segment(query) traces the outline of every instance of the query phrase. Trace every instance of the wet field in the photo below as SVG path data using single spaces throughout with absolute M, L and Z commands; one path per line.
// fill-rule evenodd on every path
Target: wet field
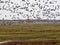
M 59 45 L 59 43 L 57 42 L 10 42 L 1 44 L 0 45 Z

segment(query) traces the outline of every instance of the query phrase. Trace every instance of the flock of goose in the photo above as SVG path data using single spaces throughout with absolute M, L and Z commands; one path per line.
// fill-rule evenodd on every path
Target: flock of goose
M 60 1 L 58 0 L 0 0 L 0 20 L 22 20 L 29 19 L 36 20 L 34 19 L 41 20 L 60 20 L 60 2 L 59 4 Z

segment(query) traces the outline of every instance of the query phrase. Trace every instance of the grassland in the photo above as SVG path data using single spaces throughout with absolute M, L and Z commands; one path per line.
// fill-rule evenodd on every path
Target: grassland
M 42 41 L 47 42 L 51 41 L 60 42 L 60 24 L 21 24 L 17 25 L 1 25 L 0 28 L 0 41 L 10 40 L 19 41 L 28 41 L 26 42 L 31 41 Z

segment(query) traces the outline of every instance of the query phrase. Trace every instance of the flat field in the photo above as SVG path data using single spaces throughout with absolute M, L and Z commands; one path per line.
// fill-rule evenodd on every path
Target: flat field
M 59 45 L 60 42 L 60 24 L 21 24 L 17 25 L 1 25 L 0 28 L 0 39 L 1 43 L 3 41 L 8 41 L 9 40 L 19 42 L 59 42 L 57 45 Z

